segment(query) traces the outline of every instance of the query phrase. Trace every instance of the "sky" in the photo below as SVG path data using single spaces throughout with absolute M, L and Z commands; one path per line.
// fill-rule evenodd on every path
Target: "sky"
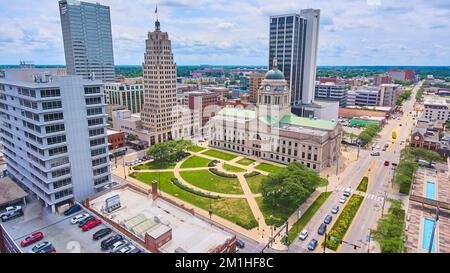
M 318 65 L 450 65 L 450 0 L 287 0 L 283 1 L 275 0 L 131 0 L 87 0 L 87 2 L 98 2 L 110 6 L 111 14 L 115 65 L 142 65 L 147 32 L 154 29 L 155 14 L 154 10 L 157 2 L 161 29 L 168 32 L 172 43 L 175 61 L 180 65 L 210 64 L 215 65 L 268 65 L 268 38 L 269 16 L 288 13 L 298 13 L 301 9 L 310 8 L 321 9 L 319 40 Z M 65 64 L 62 37 L 57 0 L 0 0 L 0 64 L 18 64 L 20 60 L 32 61 L 36 64 Z

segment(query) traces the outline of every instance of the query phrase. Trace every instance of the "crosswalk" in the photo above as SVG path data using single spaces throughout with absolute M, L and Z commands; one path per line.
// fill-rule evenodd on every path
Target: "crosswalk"
M 365 197 L 374 201 L 381 202 L 385 199 L 384 198 L 383 196 L 379 196 L 371 193 L 367 193 L 366 192 Z M 339 186 L 335 189 L 339 192 L 345 192 L 343 191 L 347 188 L 343 186 Z M 355 192 L 354 191 L 354 189 L 351 189 L 351 193 Z

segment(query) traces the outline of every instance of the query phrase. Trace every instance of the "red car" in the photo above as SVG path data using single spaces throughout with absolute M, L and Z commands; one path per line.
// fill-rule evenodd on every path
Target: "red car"
M 25 247 L 41 240 L 45 237 L 44 236 L 42 232 L 36 232 L 28 236 L 23 240 L 21 242 L 21 246 L 24 247 Z
M 81 227 L 83 231 L 88 231 L 88 230 L 93 228 L 101 224 L 102 222 L 98 219 L 96 218 L 87 222 Z
M 389 161 L 385 161 L 384 164 L 384 166 L 389 166 Z

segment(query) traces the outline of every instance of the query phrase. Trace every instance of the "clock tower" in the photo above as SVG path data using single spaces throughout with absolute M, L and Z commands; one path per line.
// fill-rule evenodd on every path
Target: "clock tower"
M 279 120 L 285 115 L 291 114 L 290 97 L 290 92 L 287 81 L 285 80 L 283 72 L 277 69 L 277 61 L 278 60 L 274 59 L 273 64 L 273 69 L 267 72 L 264 79 L 262 80 L 258 94 L 257 106 L 258 110 L 258 116 L 270 116 L 272 119 Z

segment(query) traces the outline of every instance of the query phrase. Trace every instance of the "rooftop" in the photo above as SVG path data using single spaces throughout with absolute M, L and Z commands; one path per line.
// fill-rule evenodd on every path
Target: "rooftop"
M 5 205 L 7 205 L 13 202 L 17 201 L 29 195 L 27 193 L 10 178 L 8 177 L 3 177 L 5 178 L 0 178 L 0 206 Z

